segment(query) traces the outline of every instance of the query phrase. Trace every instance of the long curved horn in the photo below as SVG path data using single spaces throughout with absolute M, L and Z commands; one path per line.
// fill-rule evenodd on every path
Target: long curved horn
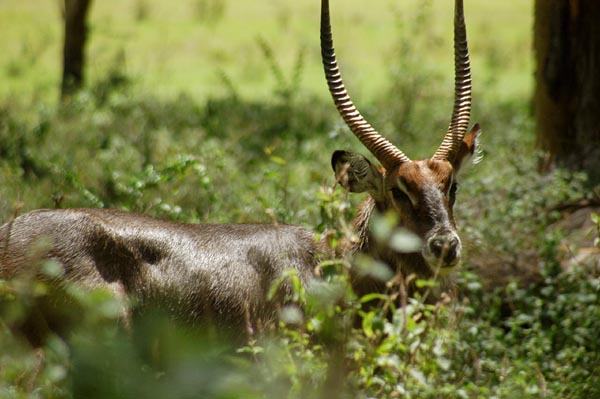
M 442 143 L 433 156 L 434 159 L 446 160 L 453 161 L 467 130 L 470 118 L 471 104 L 471 74 L 466 31 L 464 17 L 463 0 L 455 0 L 454 35 L 455 63 L 455 91 L 453 111 L 451 121 L 447 132 Z
M 410 162 L 409 158 L 374 129 L 359 112 L 351 100 L 344 86 L 338 66 L 333 44 L 331 29 L 329 6 L 329 0 L 322 0 L 321 5 L 321 35 L 320 33 L 322 60 L 328 87 L 338 111 L 348 126 L 357 137 L 365 146 L 381 163 L 388 170 L 404 162 Z

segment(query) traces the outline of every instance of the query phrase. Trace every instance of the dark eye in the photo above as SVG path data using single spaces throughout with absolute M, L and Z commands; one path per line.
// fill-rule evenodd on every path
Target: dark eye
M 456 198 L 456 193 L 458 188 L 458 184 L 456 183 L 452 183 L 452 184 L 449 191 L 449 201 L 451 206 L 455 204 L 454 203 Z
M 391 190 L 393 196 L 396 201 L 402 202 L 406 202 L 406 201 L 410 202 L 410 198 L 408 196 L 404 191 L 397 187 L 393 187 Z

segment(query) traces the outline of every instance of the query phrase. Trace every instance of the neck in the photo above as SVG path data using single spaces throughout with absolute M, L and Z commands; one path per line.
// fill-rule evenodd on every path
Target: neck
M 434 273 L 428 265 L 420 252 L 408 253 L 399 253 L 390 249 L 387 243 L 378 242 L 371 230 L 371 220 L 373 213 L 377 208 L 375 200 L 369 196 L 366 200 L 361 203 L 358 213 L 353 223 L 354 231 L 357 236 L 356 240 L 345 246 L 350 252 L 352 256 L 362 253 L 368 255 L 377 261 L 383 262 L 391 268 L 392 273 L 396 274 L 401 273 L 405 279 L 413 274 L 417 279 L 429 279 L 434 278 Z M 385 282 L 376 281 L 372 278 L 367 278 L 360 276 L 353 276 L 360 295 L 370 292 L 385 290 Z M 438 279 L 440 286 L 432 296 L 438 298 L 442 291 L 449 291 L 452 286 L 451 279 L 439 276 Z M 410 284 L 407 291 L 409 295 L 413 294 L 415 290 L 414 284 Z M 416 280 L 411 278 L 412 281 Z

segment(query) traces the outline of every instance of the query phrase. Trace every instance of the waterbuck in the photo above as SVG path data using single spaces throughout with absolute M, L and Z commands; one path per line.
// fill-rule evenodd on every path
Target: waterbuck
M 121 296 L 134 298 L 139 307 L 151 303 L 160 303 L 175 316 L 190 321 L 199 321 L 207 318 L 234 331 L 248 332 L 276 320 L 278 300 L 267 300 L 267 292 L 285 270 L 294 269 L 305 284 L 314 278 L 319 254 L 326 250 L 324 244 L 315 240 L 312 233 L 300 227 L 278 224 L 187 224 L 161 220 L 136 213 L 105 209 L 61 209 L 57 210 L 37 210 L 21 215 L 0 228 L 0 275 L 5 278 L 13 276 L 44 260 L 55 259 L 65 268 L 59 281 L 67 280 L 91 287 L 103 287 Z M 413 161 L 376 131 L 360 114 L 348 96 L 338 69 L 332 41 L 328 0 L 323 0 L 321 6 L 321 48 L 326 80 L 337 109 L 350 129 L 383 166 L 376 166 L 363 156 L 345 151 L 336 151 L 331 159 L 338 183 L 351 192 L 368 192 L 368 197 L 361 205 L 354 225 L 358 239 L 347 244 L 345 254 L 366 253 L 388 265 L 393 272 L 425 278 L 438 276 L 443 290 L 449 287 L 448 272 L 458 264 L 461 253 L 461 242 L 456 230 L 453 212 L 457 185 L 456 175 L 465 158 L 473 153 L 480 130 L 477 125 L 466 135 L 471 110 L 471 78 L 462 0 L 456 0 L 454 24 L 455 72 L 455 101 L 450 124 L 442 143 L 431 158 Z M 421 239 L 422 249 L 409 253 L 400 253 L 377 241 L 377 237 L 371 233 L 370 224 L 374 212 L 395 212 L 398 225 L 413 232 Z M 360 293 L 381 287 L 358 277 L 355 288 Z M 283 294 L 292 289 L 284 284 L 281 288 Z

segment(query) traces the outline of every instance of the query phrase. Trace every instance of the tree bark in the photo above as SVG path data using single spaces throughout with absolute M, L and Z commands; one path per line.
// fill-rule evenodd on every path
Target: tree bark
M 536 63 L 536 84 L 534 100 L 537 142 L 540 148 L 548 152 L 543 167 L 547 169 L 556 165 L 575 170 L 586 170 L 593 184 L 600 183 L 600 1 L 578 0 L 536 0 L 535 7 L 534 44 Z
M 61 99 L 65 100 L 82 86 L 84 79 L 85 54 L 84 53 L 87 36 L 86 18 L 91 0 L 65 0 L 64 5 L 64 25 L 63 72 L 61 90 Z

